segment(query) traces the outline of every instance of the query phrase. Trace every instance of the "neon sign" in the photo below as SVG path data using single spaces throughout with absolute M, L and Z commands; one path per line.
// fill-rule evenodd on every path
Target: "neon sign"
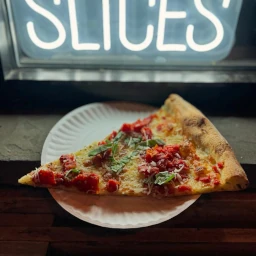
M 11 2 L 12 11 L 18 43 L 22 51 L 31 58 L 40 59 L 68 59 L 83 59 L 96 57 L 101 64 L 100 58 L 114 58 L 116 63 L 123 63 L 130 60 L 138 60 L 151 63 L 167 63 L 211 62 L 220 60 L 226 57 L 232 48 L 235 38 L 235 32 L 241 6 L 243 0 L 128 0 L 39 0 L 17 0 Z

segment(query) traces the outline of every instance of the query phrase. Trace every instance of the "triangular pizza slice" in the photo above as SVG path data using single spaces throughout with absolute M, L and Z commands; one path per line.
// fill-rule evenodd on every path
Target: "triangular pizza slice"
M 19 183 L 34 186 L 63 189 L 88 194 L 142 196 L 174 196 L 206 193 L 218 191 L 232 191 L 244 189 L 248 186 L 248 180 L 244 171 L 238 162 L 230 146 L 209 120 L 197 109 L 176 94 L 172 94 L 158 111 L 142 120 L 138 120 L 133 123 L 124 123 L 118 131 L 114 131 L 102 141 L 96 142 L 76 152 L 60 156 L 57 160 L 42 166 L 19 179 Z

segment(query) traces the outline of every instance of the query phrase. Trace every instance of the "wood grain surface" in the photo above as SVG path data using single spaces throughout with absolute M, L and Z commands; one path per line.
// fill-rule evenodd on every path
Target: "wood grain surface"
M 17 178 L 27 170 L 39 163 L 17 161 L 19 162 L 0 162 L 0 255 L 125 255 L 139 255 L 143 254 L 152 255 L 160 254 L 175 255 L 193 254 L 202 255 L 219 255 L 225 253 L 225 255 L 256 255 L 256 165 L 243 165 L 250 181 L 250 186 L 247 190 L 239 192 L 222 192 L 202 195 L 192 206 L 171 220 L 147 228 L 122 230 L 102 228 L 79 220 L 61 208 L 46 189 L 38 189 L 17 185 Z

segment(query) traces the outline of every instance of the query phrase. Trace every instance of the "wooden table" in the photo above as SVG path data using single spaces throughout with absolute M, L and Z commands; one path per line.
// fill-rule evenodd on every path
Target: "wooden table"
M 175 218 L 155 226 L 132 230 L 120 230 L 101 228 L 79 220 L 68 213 L 57 204 L 46 189 L 36 189 L 17 185 L 17 179 L 28 171 L 39 165 L 39 160 L 24 160 L 4 159 L 0 160 L 0 255 L 105 255 L 130 254 L 141 255 L 145 253 L 149 255 L 154 255 L 166 253 L 166 255 L 176 255 L 187 254 L 192 255 L 196 252 L 200 255 L 256 255 L 256 156 L 250 141 L 241 141 L 240 135 L 231 134 L 220 125 L 226 120 L 215 119 L 214 123 L 227 135 L 231 145 L 235 147 L 236 154 L 241 161 L 250 181 L 250 186 L 246 191 L 238 192 L 227 192 L 202 195 L 194 204 Z M 239 134 L 245 121 L 241 121 L 237 133 Z M 250 152 L 246 151 L 247 143 L 251 148 Z M 240 145 L 245 145 L 243 150 Z M 251 157 L 245 158 L 250 153 Z M 1 151 L 2 156 L 6 153 Z M 41 149 L 41 145 L 37 146 Z

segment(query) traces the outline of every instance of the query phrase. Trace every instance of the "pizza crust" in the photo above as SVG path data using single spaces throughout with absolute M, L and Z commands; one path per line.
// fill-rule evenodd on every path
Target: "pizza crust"
M 32 179 L 32 176 L 30 174 L 26 174 L 28 175 L 25 175 L 18 180 L 18 184 L 19 183 L 24 185 L 35 186 L 35 184 Z
M 210 155 L 212 155 L 217 163 L 220 162 L 224 162 L 224 167 L 221 172 L 221 176 L 220 185 L 215 190 L 225 190 L 229 191 L 240 190 L 247 188 L 249 184 L 246 174 L 236 158 L 234 152 L 229 144 L 204 114 L 195 107 L 176 94 L 171 94 L 165 102 L 164 106 L 169 113 L 175 116 L 177 122 L 181 122 L 183 129 L 183 133 L 198 147 L 205 151 L 208 151 Z

